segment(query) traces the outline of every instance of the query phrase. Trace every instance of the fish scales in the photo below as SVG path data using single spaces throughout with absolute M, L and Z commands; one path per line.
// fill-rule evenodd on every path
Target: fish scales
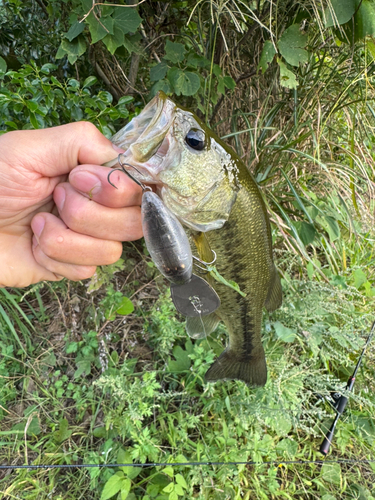
M 243 380 L 250 384 L 260 386 L 265 384 L 267 377 L 265 358 L 261 337 L 262 310 L 266 300 L 273 275 L 276 271 L 272 259 L 271 235 L 263 201 L 254 180 L 249 176 L 246 187 L 241 188 L 229 218 L 220 231 L 206 232 L 205 237 L 209 245 L 217 254 L 216 268 L 225 279 L 235 281 L 247 297 L 242 297 L 235 291 L 207 277 L 221 299 L 221 306 L 216 313 L 225 324 L 229 334 L 229 346 L 207 372 L 205 380 L 212 381 L 223 378 Z M 201 250 L 203 245 L 199 241 L 204 235 L 197 235 L 195 239 L 201 254 L 208 258 L 210 254 Z
M 219 321 L 224 321 L 230 335 L 228 346 L 207 371 L 206 380 L 239 379 L 251 385 L 263 386 L 267 379 L 267 368 L 261 338 L 262 312 L 264 305 L 270 312 L 281 305 L 282 295 L 280 279 L 273 261 L 271 232 L 267 211 L 258 186 L 241 159 L 191 112 L 180 107 L 164 94 L 160 92 L 146 107 L 142 112 L 112 138 L 113 143 L 125 149 L 124 156 L 127 162 L 136 166 L 140 173 L 134 176 L 141 182 L 155 185 L 157 193 L 166 205 L 190 231 L 193 248 L 205 262 L 212 262 L 212 250 L 217 254 L 216 268 L 225 279 L 235 281 L 247 297 L 242 297 L 238 292 L 213 280 L 209 274 L 205 276 L 221 298 L 221 306 L 216 312 L 201 318 L 187 318 L 187 333 L 196 339 L 214 331 Z M 115 159 L 110 166 L 117 164 Z

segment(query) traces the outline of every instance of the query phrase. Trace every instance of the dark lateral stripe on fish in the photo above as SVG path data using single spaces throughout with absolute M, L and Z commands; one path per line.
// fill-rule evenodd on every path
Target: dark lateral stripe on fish
M 245 334 L 243 339 L 243 343 L 242 345 L 243 351 L 242 355 L 237 359 L 242 362 L 249 361 L 251 355 L 254 349 L 253 342 L 254 329 L 254 325 L 252 321 L 249 321 L 248 310 L 248 305 L 245 300 L 241 306 L 241 322 L 244 326 L 244 330 Z

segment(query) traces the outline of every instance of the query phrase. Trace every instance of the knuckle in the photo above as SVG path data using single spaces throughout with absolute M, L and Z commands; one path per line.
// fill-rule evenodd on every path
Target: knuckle
M 78 121 L 80 122 L 75 122 L 74 125 L 76 129 L 76 131 L 79 135 L 86 136 L 91 137 L 89 136 L 94 136 L 100 133 L 96 126 L 90 122 L 84 121 Z
M 62 252 L 62 248 L 63 238 L 55 233 L 51 233 L 44 230 L 39 240 L 39 245 L 44 254 L 48 257 L 53 259 L 54 258 L 59 257 Z

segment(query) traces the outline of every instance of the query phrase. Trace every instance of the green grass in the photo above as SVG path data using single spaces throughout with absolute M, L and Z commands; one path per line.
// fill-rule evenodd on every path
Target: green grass
M 264 316 L 263 333 L 270 377 L 265 388 L 251 389 L 241 382 L 204 383 L 203 378 L 209 365 L 226 343 L 227 334 L 222 326 L 210 338 L 195 342 L 187 338 L 183 324 L 177 319 L 163 281 L 143 259 L 134 271 L 135 249 L 129 248 L 121 270 L 114 275 L 113 287 L 103 287 L 87 295 L 85 286 L 71 283 L 38 289 L 39 297 L 27 295 L 31 308 L 46 319 L 43 325 L 36 324 L 32 339 L 33 350 L 28 349 L 28 341 L 21 341 L 27 355 L 16 354 L 18 340 L 3 329 L 0 336 L 2 355 L 0 363 L 0 463 L 24 464 L 121 463 L 208 461 L 276 461 L 321 459 L 318 448 L 334 413 L 320 396 L 329 396 L 332 391 L 343 390 L 356 362 L 371 324 L 374 299 L 367 297 L 363 279 L 353 284 L 355 270 L 348 268 L 345 275 L 328 277 L 328 282 L 299 275 L 298 258 L 280 250 L 277 259 L 283 271 L 284 304 L 279 311 Z M 14 470 L 0 479 L 0 498 L 103 499 L 122 496 L 130 500 L 217 499 L 370 499 L 374 497 L 375 464 L 327 464 L 323 465 L 193 466 L 72 470 Z M 349 401 L 348 409 L 338 424 L 329 459 L 373 459 L 375 438 L 374 349 L 370 346 Z M 108 321 L 108 299 L 115 293 L 119 304 L 121 297 L 133 297 L 134 313 Z

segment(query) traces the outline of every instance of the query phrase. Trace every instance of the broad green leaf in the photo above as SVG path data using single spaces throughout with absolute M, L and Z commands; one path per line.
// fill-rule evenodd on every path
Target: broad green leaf
M 155 83 L 152 87 L 150 93 L 150 97 L 154 97 L 159 90 L 161 90 L 168 95 L 172 92 L 171 86 L 168 80 L 164 79 Z
M 73 378 L 75 379 L 79 377 L 83 374 L 85 373 L 86 375 L 90 374 L 91 370 L 91 361 L 86 359 L 77 362 L 77 369 L 74 374 Z
M 169 477 L 173 478 L 174 474 L 174 471 L 172 466 L 169 466 L 165 467 L 162 471 L 163 473 L 168 475 Z
M 172 491 L 169 495 L 168 500 L 178 500 L 178 495 L 176 491 Z
M 173 491 L 174 489 L 174 484 L 175 483 L 171 482 L 163 489 L 164 492 L 169 493 Z
M 324 14 L 325 16 L 325 27 L 329 27 L 336 26 L 344 24 L 350 20 L 354 13 L 356 9 L 356 4 L 355 0 L 330 0 Z
M 94 437 L 101 438 L 105 438 L 107 435 L 107 431 L 105 427 L 106 426 L 101 426 L 94 429 L 93 428 L 93 433 Z
M 161 62 L 154 66 L 150 68 L 150 81 L 153 82 L 158 81 L 164 78 L 166 75 L 168 68 L 167 64 L 165 61 L 161 61 Z
M 329 237 L 331 241 L 334 241 L 340 237 L 340 230 L 339 226 L 337 222 L 333 217 L 325 215 L 326 216 L 319 216 L 321 215 L 317 216 L 316 221 L 321 224 L 328 233 Z
M 284 342 L 293 342 L 296 336 L 296 335 L 295 331 L 285 326 L 281 323 L 281 322 L 277 321 L 272 324 L 275 330 L 277 338 L 283 341 Z
M 122 30 L 115 25 L 114 24 L 113 33 L 114 34 L 108 34 L 103 38 L 103 42 L 106 46 L 109 52 L 112 54 L 116 51 L 118 47 L 122 46 L 124 43 L 124 34 Z
M 264 44 L 259 63 L 257 70 L 262 69 L 262 73 L 265 73 L 269 65 L 273 60 L 276 53 L 276 51 L 273 43 L 269 40 L 267 40 Z
M 41 432 L 39 421 L 38 417 L 36 416 L 34 417 L 33 417 L 27 428 L 26 434 L 29 436 L 38 436 Z M 19 431 L 23 433 L 25 432 L 27 422 L 23 421 L 18 424 L 14 425 L 11 430 L 14 431 Z
M 360 269 L 356 269 L 353 274 L 354 280 L 354 287 L 358 289 L 365 283 L 367 282 L 367 277 L 365 273 Z
M 337 500 L 335 496 L 333 496 L 330 494 L 326 494 L 322 496 L 321 499 L 322 500 Z
M 160 490 L 159 485 L 155 484 L 151 484 L 147 485 L 147 493 L 153 498 L 157 496 Z
M 5 60 L 0 55 L 0 79 L 2 79 L 3 78 L 5 74 L 7 69 L 7 65 Z
M 11 121 L 6 121 L 5 124 L 8 128 L 10 128 L 14 130 L 17 130 L 18 128 L 17 124 L 15 122 Z
M 46 63 L 41 67 L 40 71 L 45 74 L 49 74 L 52 71 L 57 69 L 57 65 L 49 63 Z
M 69 342 L 71 343 L 67 344 L 66 351 L 67 355 L 68 354 L 77 352 L 78 348 L 78 343 L 76 342 Z
M 311 280 L 314 274 L 315 270 L 313 264 L 310 262 L 308 262 L 306 266 L 307 274 L 308 274 L 308 278 Z
M 292 439 L 288 438 L 286 438 L 279 441 L 276 446 L 276 450 L 277 452 L 282 454 L 286 457 L 290 459 L 294 458 L 297 452 L 298 448 L 298 443 Z
M 134 97 L 130 96 L 124 96 L 120 98 L 117 104 L 117 106 L 121 106 L 131 102 L 134 100 Z M 123 263 L 123 260 L 122 261 Z
M 39 123 L 34 113 L 30 111 L 29 114 L 30 122 L 32 125 L 34 129 L 39 129 Z
M 134 310 L 134 306 L 132 302 L 129 298 L 124 296 L 122 299 L 120 306 L 116 311 L 118 314 L 122 315 L 126 315 L 131 314 Z
M 133 479 L 139 475 L 141 473 L 142 469 L 141 467 L 127 466 L 122 466 L 124 467 L 120 467 L 120 468 L 128 478 Z M 122 448 L 118 451 L 117 458 L 117 463 L 133 463 L 133 459 L 130 452 L 125 450 Z
M 121 500 L 126 500 L 127 496 L 128 497 L 131 487 L 131 480 L 128 478 L 127 478 L 123 480 L 121 487 Z
M 373 59 L 374 61 L 375 59 L 375 44 L 372 38 L 367 38 L 366 41 L 366 45 L 369 52 L 370 52 Z
M 66 55 L 68 56 L 68 60 L 70 64 L 74 64 L 80 55 L 81 56 L 86 50 L 86 43 L 84 38 L 80 35 L 70 43 L 67 39 L 63 39 L 60 45 L 56 55 L 56 59 L 60 59 Z
M 173 63 L 177 63 L 181 62 L 184 58 L 185 50 L 184 44 L 172 42 L 169 40 L 166 41 L 165 52 L 166 52 L 165 59 L 169 60 Z
M 123 483 L 123 481 L 124 477 L 122 472 L 117 472 L 115 475 L 111 476 L 107 482 L 105 484 L 101 495 L 100 500 L 107 500 L 112 497 L 121 490 Z
M 209 60 L 204 57 L 194 53 L 195 54 L 190 54 L 187 59 L 187 62 L 189 66 L 193 66 L 194 68 L 201 67 L 206 67 L 208 68 L 211 64 Z
M 234 79 L 229 76 L 224 76 L 223 79 L 225 87 L 226 87 L 231 90 L 232 90 L 236 87 L 236 83 Z
M 115 24 L 124 34 L 131 33 L 135 33 L 140 24 L 141 24 L 142 20 L 135 8 L 123 7 L 119 6 L 114 8 L 114 12 L 112 17 Z
M 65 35 L 65 36 L 70 42 L 75 38 L 82 33 L 85 27 L 85 25 L 83 22 L 81 23 L 77 21 L 74 23 L 73 23 L 69 30 Z
M 175 488 L 174 491 L 175 491 L 177 495 L 181 496 L 185 496 L 183 495 L 185 494 L 183 489 L 181 485 L 177 484 L 175 484 Z
M 340 464 L 336 463 L 324 463 L 321 469 L 321 472 L 320 477 L 326 482 L 334 484 L 338 486 L 341 484 L 341 469 Z
M 79 106 L 75 106 L 75 107 L 71 109 L 71 117 L 72 121 L 79 121 L 83 119 L 83 112 L 81 108 Z
M 304 245 L 306 246 L 313 242 L 314 239 L 316 235 L 316 231 L 314 226 L 311 224 L 304 221 L 298 221 L 294 223 L 300 238 Z
M 373 1 L 367 0 L 363 0 L 360 7 L 356 13 L 354 21 L 354 35 L 355 42 L 368 36 L 375 36 L 375 6 Z M 359 0 L 355 0 L 356 6 L 359 6 Z
M 180 69 L 176 67 L 173 67 L 168 70 L 168 79 L 173 87 L 175 92 L 178 96 L 182 94 L 182 95 L 187 96 L 193 95 L 199 90 L 200 86 L 200 80 L 198 75 L 194 73 L 189 72 L 185 72 Z
M 86 78 L 83 84 L 82 88 L 87 88 L 91 86 L 97 82 L 98 81 L 96 77 L 94 76 L 90 76 Z
M 85 13 L 89 12 L 92 6 L 92 0 L 81 0 L 81 2 L 82 8 Z
M 136 33 L 132 35 L 127 34 L 129 35 L 124 36 L 124 46 L 129 53 L 143 54 L 143 49 L 140 43 L 142 39 L 142 37 L 140 33 Z
M 280 85 L 287 88 L 294 89 L 298 86 L 298 82 L 297 82 L 295 74 L 289 70 L 288 69 L 285 63 L 284 63 L 279 59 L 278 58 L 278 62 L 280 69 Z
M 27 429 L 27 434 L 29 435 L 33 435 L 38 436 L 41 432 L 41 430 L 38 417 L 36 415 L 32 420 L 28 428 Z
M 219 77 L 218 79 L 217 92 L 220 94 L 224 94 L 225 92 L 225 88 L 224 81 L 223 77 Z
M 179 371 L 183 371 L 189 369 L 191 365 L 191 360 L 189 357 L 188 353 L 180 346 L 176 346 L 173 350 L 173 354 L 179 367 Z
M 280 436 L 287 436 L 290 432 L 292 428 L 292 424 L 289 418 L 286 417 L 281 414 L 276 418 L 272 417 L 269 422 L 270 425 L 273 430 Z M 267 435 L 263 439 L 262 441 L 264 441 Z
M 278 47 L 282 55 L 287 62 L 293 66 L 299 66 L 300 63 L 304 63 L 308 61 L 308 52 L 304 48 L 307 43 L 307 35 L 301 33 L 299 28 L 299 24 L 293 24 L 285 30 L 278 43 Z
M 58 430 L 54 433 L 54 437 L 57 442 L 57 443 L 61 443 L 70 437 L 73 431 L 72 430 L 68 430 L 69 426 L 68 420 L 64 418 L 60 420 Z
M 215 76 L 218 77 L 220 76 L 222 71 L 220 66 L 217 64 L 213 64 L 212 71 Z
M 29 110 L 30 108 L 30 111 L 35 112 L 38 108 L 38 103 L 32 100 L 25 101 L 27 106 Z
M 177 474 L 175 477 L 176 482 L 182 487 L 186 489 L 188 489 L 188 487 L 184 477 L 181 474 Z
M 114 31 L 114 21 L 112 17 L 102 17 L 98 20 L 94 15 L 90 14 L 87 19 L 89 24 L 89 28 L 92 39 L 93 44 L 103 39 L 109 34 L 112 35 Z
M 318 214 L 319 213 L 318 209 L 314 206 L 310 205 L 312 206 L 307 206 L 305 207 L 306 211 L 312 220 L 314 220 Z

